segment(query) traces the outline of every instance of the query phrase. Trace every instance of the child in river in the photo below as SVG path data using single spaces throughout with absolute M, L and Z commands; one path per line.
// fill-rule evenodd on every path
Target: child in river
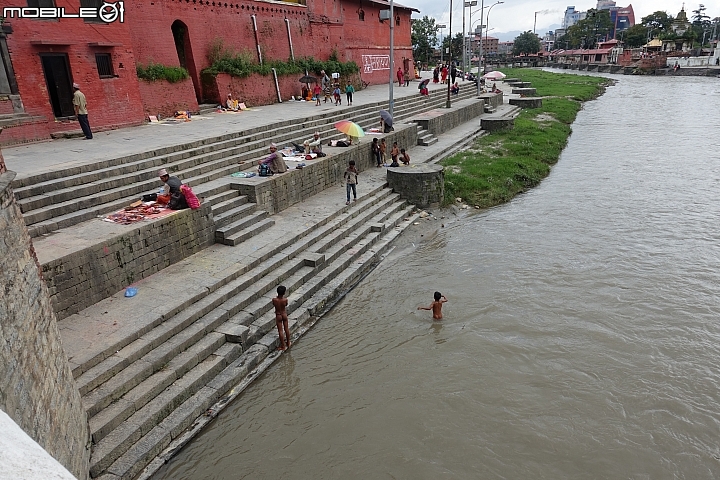
M 275 313 L 276 325 L 278 330 L 280 346 L 279 345 L 278 350 L 283 351 L 291 347 L 289 328 L 288 325 L 288 318 L 286 308 L 288 304 L 288 299 L 284 296 L 286 292 L 286 287 L 282 285 L 277 287 L 277 297 L 273 298 L 272 303 L 275 308 Z
M 447 302 L 447 298 L 439 292 L 436 291 L 434 294 L 434 300 L 429 307 L 418 307 L 418 310 L 431 310 L 433 313 L 433 320 L 442 320 L 442 304 Z

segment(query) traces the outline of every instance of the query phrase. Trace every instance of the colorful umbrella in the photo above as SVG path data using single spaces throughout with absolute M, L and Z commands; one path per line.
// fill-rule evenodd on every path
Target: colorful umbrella
M 483 78 L 491 80 L 500 80 L 506 77 L 506 75 L 499 71 L 491 71 L 493 72 L 489 72 L 484 75 L 483 74 Z
M 334 124 L 334 127 L 343 133 L 349 136 L 359 138 L 365 135 L 363 128 L 357 124 L 351 121 L 346 120 L 342 120 Z

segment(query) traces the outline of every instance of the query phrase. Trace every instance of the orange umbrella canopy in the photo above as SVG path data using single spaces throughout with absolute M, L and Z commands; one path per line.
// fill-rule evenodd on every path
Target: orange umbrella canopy
M 363 128 L 357 124 L 351 121 L 345 120 L 334 123 L 334 127 L 346 135 L 359 138 L 365 135 Z

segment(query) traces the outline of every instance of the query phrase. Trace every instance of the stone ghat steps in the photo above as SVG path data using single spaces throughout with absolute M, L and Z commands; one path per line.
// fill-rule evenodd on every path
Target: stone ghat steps
M 123 349 L 112 358 L 89 370 L 78 379 L 88 413 L 94 444 L 91 471 L 96 476 L 106 471 L 121 478 L 131 478 L 149 461 L 205 409 L 198 411 L 196 401 L 191 402 L 192 408 L 175 408 L 204 389 L 204 403 L 213 403 L 230 388 L 213 388 L 213 378 L 245 352 L 251 357 L 253 348 L 260 352 L 276 346 L 277 334 L 273 333 L 274 321 L 271 302 L 276 284 L 283 283 L 289 287 L 290 312 L 303 317 L 311 306 L 324 305 L 327 296 L 316 297 L 318 293 L 354 265 L 390 230 L 410 215 L 411 208 L 384 188 L 351 210 L 354 215 L 336 219 L 307 238 L 286 248 L 262 264 L 161 324 L 142 338 Z M 116 362 L 118 358 L 134 359 L 124 369 L 117 371 Z M 90 392 L 88 379 L 108 378 Z M 94 374 L 107 367 L 99 377 Z
M 212 357 L 204 360 L 200 371 L 187 375 L 186 385 L 200 377 L 202 371 L 212 371 L 214 377 L 191 396 L 178 405 L 172 412 L 137 441 L 100 476 L 101 480 L 131 479 L 148 475 L 143 469 L 153 472 L 165 461 L 157 456 L 170 446 L 175 451 L 193 436 L 188 431 L 196 431 L 203 426 L 203 421 L 216 415 L 218 411 L 228 404 L 231 397 L 237 394 L 235 388 L 240 391 L 258 375 L 257 367 L 265 367 L 282 354 L 274 348 L 278 345 L 277 333 L 271 330 L 241 354 L 233 361 L 229 361 L 240 349 L 227 343 L 217 351 L 217 355 L 225 355 L 223 363 L 228 365 L 218 373 L 219 368 Z M 363 254 L 343 263 L 336 269 L 337 275 L 291 315 L 289 325 L 293 341 L 316 321 L 316 315 L 371 270 L 391 243 L 417 216 L 414 215 L 380 238 L 377 232 L 372 234 L 363 246 Z M 198 386 L 202 385 L 203 380 L 193 382 Z M 226 353 L 234 348 L 233 355 Z
M 249 203 L 246 196 L 240 195 L 238 191 L 233 189 L 227 183 L 218 187 L 200 193 L 205 195 L 204 200 L 210 204 L 216 228 L 215 235 L 216 242 L 234 246 L 244 241 L 274 225 L 274 220 L 270 219 L 268 212 L 257 209 L 257 204 Z
M 322 124 L 325 139 L 341 136 L 332 126 L 335 120 L 348 117 L 349 112 L 363 126 L 373 126 L 377 120 L 377 107 L 372 105 L 357 108 L 354 112 L 343 111 L 302 124 L 300 131 L 297 125 L 283 126 L 267 129 L 244 138 L 226 139 L 192 149 L 108 167 L 18 188 L 16 193 L 30 233 L 33 237 L 82 222 L 118 210 L 144 193 L 154 190 L 158 185 L 156 174 L 158 168 L 164 167 L 183 178 L 184 182 L 196 186 L 228 175 L 238 170 L 237 164 L 243 163 L 243 168 L 247 169 L 257 164 L 260 156 L 265 154 L 269 139 L 282 143 L 308 137 Z M 399 102 L 396 111 L 397 120 L 437 107 L 443 101 L 437 93 L 431 102 L 427 97 L 408 97 Z M 465 95 L 455 97 L 456 101 L 465 98 L 472 98 L 473 94 L 468 90 Z
M 46 179 L 44 175 L 33 180 L 25 179 L 15 188 L 16 196 L 22 205 L 32 209 L 66 199 L 63 195 L 69 192 L 68 187 L 90 184 L 89 188 L 103 187 L 103 183 L 122 175 L 137 176 L 139 180 L 151 179 L 157 183 L 156 174 L 157 169 L 179 160 L 262 140 L 266 141 L 279 135 L 289 134 L 288 141 L 297 135 L 303 139 L 312 136 L 312 132 L 319 127 L 325 127 L 328 132 L 333 131 L 331 122 L 352 116 L 359 116 L 370 112 L 377 118 L 378 106 L 369 105 L 320 116 L 291 123 L 277 122 L 270 128 L 255 129 L 232 136 L 225 135 L 211 138 L 199 145 L 189 144 L 186 149 L 181 147 L 168 153 L 139 155 L 129 159 L 125 157 L 116 159 L 116 163 L 102 162 L 97 163 L 98 168 L 76 173 L 75 169 L 59 170 L 56 178 Z M 414 108 L 428 102 L 425 98 L 398 98 L 397 103 L 399 110 L 405 105 Z M 51 200 L 46 198 L 50 192 L 58 195 Z M 239 153 L 246 150 L 238 150 L 230 153 Z M 298 131 L 298 127 L 308 131 Z M 150 174 L 146 179 L 144 173 Z M 151 169 L 145 173 L 143 169 Z M 438 102 L 438 98 L 431 97 Z M 300 138 L 295 139 L 301 142 Z

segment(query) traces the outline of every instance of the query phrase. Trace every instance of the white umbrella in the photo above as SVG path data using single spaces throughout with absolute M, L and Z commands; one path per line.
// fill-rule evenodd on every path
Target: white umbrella
M 499 71 L 493 71 L 488 73 L 484 75 L 483 74 L 483 78 L 491 80 L 500 80 L 506 77 L 506 75 Z

